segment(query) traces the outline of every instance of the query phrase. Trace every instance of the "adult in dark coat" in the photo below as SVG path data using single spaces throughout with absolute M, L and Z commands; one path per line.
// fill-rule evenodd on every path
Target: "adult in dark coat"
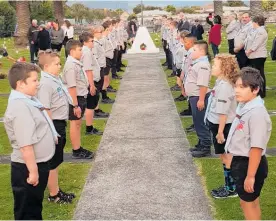
M 49 31 L 46 30 L 46 26 L 44 25 L 40 25 L 40 30 L 37 37 L 37 41 L 39 50 L 45 50 L 50 49 L 50 45 L 51 41 Z
M 195 23 L 192 27 L 191 31 L 192 35 L 196 37 L 198 41 L 199 40 L 202 40 L 203 38 L 202 36 L 204 32 L 204 28 L 203 27 L 199 22 L 199 20 L 195 20 Z

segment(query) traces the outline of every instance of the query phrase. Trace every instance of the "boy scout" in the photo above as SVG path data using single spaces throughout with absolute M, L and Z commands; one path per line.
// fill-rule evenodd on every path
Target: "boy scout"
M 265 156 L 267 144 L 270 138 L 272 127 L 270 117 L 259 94 L 263 81 L 259 71 L 257 69 L 246 67 L 241 70 L 240 76 L 236 82 L 235 89 L 236 98 L 239 103 L 236 112 L 236 116 L 232 124 L 228 137 L 226 145 L 226 150 L 233 155 L 231 166 L 231 173 L 235 182 L 237 192 L 240 198 L 240 204 L 246 220 L 261 220 L 261 212 L 259 198 L 265 179 L 268 173 L 268 166 L 266 156 Z
M 215 150 L 215 154 L 219 154 L 223 165 L 223 172 L 225 180 L 225 185 L 217 189 L 212 190 L 211 194 L 216 199 L 237 197 L 236 189 L 233 178 L 230 171 L 230 168 L 232 156 L 229 154 L 225 153 L 225 142 L 227 139 L 231 125 L 235 117 L 237 104 L 235 97 L 234 86 L 236 81 L 239 74 L 239 69 L 238 64 L 234 55 L 226 54 L 219 54 L 215 57 L 212 69 L 212 75 L 217 78 L 215 86 L 210 94 L 208 102 L 208 106 L 205 114 L 206 123 L 212 135 L 213 145 Z
M 162 44 L 166 57 L 166 61 L 161 65 L 164 66 L 168 66 L 168 56 L 167 41 L 167 31 L 168 33 L 167 24 L 167 17 L 168 16 L 164 15 L 163 14 L 162 19 L 161 35 L 162 39 Z
M 192 65 L 184 81 L 185 92 L 189 98 L 189 102 L 191 106 L 194 125 L 198 138 L 199 142 L 196 149 L 192 151 L 192 157 L 202 157 L 210 155 L 211 140 L 211 136 L 208 127 L 204 124 L 205 108 L 207 106 L 209 94 L 209 83 L 211 76 L 210 64 L 207 56 L 208 52 L 208 44 L 203 40 L 195 42 L 191 56 L 193 60 Z
M 50 50 L 45 51 L 39 51 L 39 65 L 42 70 L 41 75 L 41 79 L 39 88 L 37 96 L 40 101 L 43 105 L 49 116 L 53 121 L 55 128 L 59 135 L 58 139 L 58 143 L 56 145 L 55 154 L 49 163 L 50 170 L 48 184 L 49 194 L 48 201 L 62 204 L 70 203 L 75 196 L 71 193 L 69 194 L 64 192 L 59 188 L 58 181 L 58 167 L 63 161 L 63 152 L 66 142 L 66 121 L 69 115 L 69 102 L 72 106 L 72 99 L 66 87 L 62 83 L 59 77 L 60 69 L 61 67 L 59 54 Z
M 172 63 L 172 68 L 173 72 L 171 73 L 170 77 L 175 77 L 176 75 L 175 57 L 176 56 L 177 44 L 178 46 L 179 42 L 177 38 L 178 33 L 177 28 L 178 23 L 176 21 L 172 21 L 170 25 L 171 35 L 170 41 L 169 43 L 169 47 L 171 55 Z
M 39 69 L 37 66 L 27 63 L 16 63 L 11 68 L 8 75 L 9 82 L 12 89 L 4 119 L 5 128 L 13 150 L 11 156 L 11 182 L 14 200 L 14 220 L 42 220 L 42 205 L 45 189 L 47 185 L 49 173 L 48 162 L 53 156 L 55 152 L 55 143 L 58 135 L 51 120 L 48 116 L 42 104 L 35 97 L 39 84 L 38 77 Z
M 105 75 L 104 71 L 106 67 L 106 63 L 105 50 L 101 41 L 102 37 L 102 33 L 104 29 L 102 26 L 96 26 L 93 28 L 94 40 L 94 46 L 92 50 L 92 51 L 96 57 L 96 58 L 101 69 L 100 68 L 101 78 L 102 84 L 104 84 L 104 79 Z M 102 88 L 98 91 L 102 93 L 102 103 L 114 103 L 115 101 L 107 96 L 107 90 Z
M 70 132 L 70 136 L 73 149 L 72 158 L 81 159 L 89 159 L 93 158 L 94 154 L 90 151 L 86 150 L 85 148 L 81 147 L 81 130 L 82 118 L 86 109 L 87 101 L 88 88 L 89 84 L 87 76 L 83 69 L 83 65 L 80 61 L 82 54 L 82 45 L 80 41 L 75 40 L 71 40 L 67 42 L 66 47 L 67 52 L 69 55 L 64 66 L 63 73 L 63 81 L 67 87 L 70 94 L 73 100 L 73 105 L 69 105 L 69 110 Z
M 100 75 L 101 69 L 99 64 L 92 52 L 92 50 L 94 43 L 94 37 L 91 33 L 85 32 L 79 36 L 80 41 L 83 45 L 82 50 L 81 62 L 83 65 L 83 69 L 85 73 L 87 76 L 89 84 L 88 90 L 86 112 L 85 116 L 86 120 L 86 134 L 89 135 L 95 134 L 97 135 L 101 135 L 104 134 L 97 129 L 93 127 L 94 110 L 95 110 L 98 105 L 99 97 L 99 92 L 101 89 L 103 84 L 103 80 Z
M 239 32 L 237 34 L 234 39 L 234 51 L 236 54 L 237 60 L 239 64 L 240 69 L 247 66 L 248 60 L 248 59 L 245 53 L 244 46 L 245 41 L 247 37 L 251 32 L 253 28 L 253 27 L 249 13 L 243 13 L 242 17 L 242 21 L 243 25 Z

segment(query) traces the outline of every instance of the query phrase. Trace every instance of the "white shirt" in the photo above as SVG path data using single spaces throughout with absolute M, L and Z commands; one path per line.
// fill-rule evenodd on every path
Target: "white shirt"
M 74 37 L 74 30 L 73 26 L 70 26 L 68 29 L 66 26 L 62 26 L 62 28 L 64 31 L 64 36 L 67 36 L 69 40 L 70 39 Z

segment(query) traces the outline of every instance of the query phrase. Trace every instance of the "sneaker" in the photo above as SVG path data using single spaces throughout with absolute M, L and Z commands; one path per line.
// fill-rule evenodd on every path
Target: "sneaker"
M 186 97 L 181 94 L 180 96 L 174 99 L 174 101 L 178 102 L 187 100 L 187 97 Z
M 68 196 L 69 198 L 74 199 L 76 197 L 74 193 L 67 193 L 63 191 L 60 189 L 59 190 L 60 194 Z
M 211 151 L 210 148 L 200 148 L 200 150 L 196 150 L 192 152 L 192 156 L 196 158 L 199 158 L 209 156 L 211 155 Z
M 102 101 L 101 102 L 105 104 L 111 104 L 115 102 L 115 100 L 111 99 L 108 97 L 106 99 L 102 99 Z
M 72 158 L 75 159 L 92 159 L 94 157 L 94 153 L 85 149 L 81 147 L 80 148 L 78 152 L 74 151 L 73 150 Z
M 186 109 L 187 110 L 182 110 L 184 111 L 180 112 L 180 116 L 192 116 L 192 114 L 190 110 Z
M 193 123 L 190 127 L 185 128 L 186 133 L 188 133 L 195 132 L 195 128 Z
M 119 65 L 122 67 L 126 67 L 126 65 L 122 64 Z
M 89 131 L 86 131 L 86 135 L 103 135 L 103 132 L 102 132 L 95 128 L 93 128 L 92 131 L 88 132 Z
M 222 186 L 221 186 L 216 189 L 211 190 L 211 195 L 216 194 L 226 188 L 225 187 L 224 185 Z
M 113 79 L 121 80 L 123 78 L 117 75 L 113 75 L 112 78 Z
M 223 188 L 223 189 L 215 194 L 212 194 L 212 196 L 216 199 L 220 199 L 233 198 L 238 197 L 238 195 L 236 191 L 232 191 L 228 190 L 225 188 Z
M 116 89 L 110 88 L 108 86 L 107 91 L 108 92 L 114 93 L 118 91 Z
M 174 86 L 169 89 L 172 91 L 180 91 L 181 90 L 179 86 L 177 85 Z
M 61 191 L 59 191 L 57 195 L 53 196 L 48 195 L 50 196 L 48 196 L 48 201 L 51 202 L 59 204 L 70 204 L 72 203 L 72 199 L 75 198 L 75 195 L 67 194 Z
M 190 152 L 197 151 L 199 151 L 201 147 L 200 146 L 199 144 L 196 144 L 195 147 L 189 149 Z
M 116 70 L 118 71 L 116 72 L 123 72 L 124 70 L 123 71 L 121 68 Z
M 161 65 L 163 66 L 167 66 L 169 64 L 166 62 Z
M 100 109 L 98 109 L 97 113 L 95 110 L 94 114 L 94 118 L 108 118 L 109 117 L 109 113 L 104 112 Z

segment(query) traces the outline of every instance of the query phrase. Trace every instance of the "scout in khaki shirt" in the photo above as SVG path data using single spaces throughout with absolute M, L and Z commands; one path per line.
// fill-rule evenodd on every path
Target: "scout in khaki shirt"
M 236 111 L 237 103 L 235 97 L 234 86 L 237 78 L 239 74 L 239 69 L 238 64 L 234 55 L 226 54 L 219 54 L 214 58 L 214 63 L 212 69 L 212 75 L 217 78 L 215 86 L 211 93 L 208 101 L 208 105 L 205 116 L 205 121 L 210 130 L 212 135 L 213 145 L 215 149 L 215 154 L 219 154 L 223 165 L 224 177 L 225 182 L 224 186 L 217 189 L 213 189 L 211 193 L 214 198 L 219 199 L 237 197 L 236 188 L 232 177 L 230 171 L 231 160 L 232 158 L 230 154 L 226 154 L 225 149 L 225 145 L 228 134 L 232 123 L 236 115 Z
M 11 68 L 8 75 L 8 79 L 12 90 L 9 98 L 7 107 L 4 118 L 4 125 L 12 148 L 11 161 L 11 180 L 14 202 L 14 220 L 42 220 L 42 205 L 44 193 L 48 180 L 49 172 L 48 161 L 54 156 L 55 150 L 55 141 L 57 143 L 58 135 L 51 120 L 44 109 L 43 105 L 35 97 L 39 85 L 38 76 L 40 69 L 35 65 L 27 63 L 16 63 Z
M 262 100 L 259 95 L 260 90 L 262 87 L 263 80 L 258 70 L 248 67 L 241 69 L 240 76 L 236 81 L 235 90 L 236 98 L 239 103 L 236 112 L 236 116 L 232 124 L 225 147 L 228 152 L 233 155 L 231 166 L 231 173 L 234 179 L 236 186 L 236 190 L 240 198 L 240 204 L 246 220 L 261 220 L 261 212 L 259 198 L 265 179 L 268 174 L 268 163 L 265 155 L 268 142 L 270 138 L 272 127 L 271 120 Z
M 49 116 L 53 121 L 55 128 L 59 135 L 55 150 L 55 154 L 49 162 L 49 166 L 50 170 L 48 184 L 49 194 L 48 201 L 60 204 L 64 204 L 71 203 L 75 195 L 71 193 L 66 193 L 62 191 L 59 187 L 58 182 L 58 167 L 63 161 L 63 153 L 66 142 L 66 121 L 69 115 L 69 102 L 72 106 L 72 99 L 67 89 L 63 84 L 59 76 L 61 67 L 59 54 L 50 50 L 40 51 L 38 56 L 39 58 L 39 65 L 42 70 L 41 74 L 41 78 L 39 88 L 37 95 L 38 98 L 45 108 Z
M 211 140 L 211 136 L 208 127 L 204 123 L 204 119 L 206 108 L 208 103 L 209 91 L 209 83 L 211 76 L 210 64 L 208 58 L 208 43 L 203 40 L 195 42 L 191 56 L 193 60 L 192 65 L 188 72 L 186 79 L 184 83 L 185 92 L 189 98 L 189 102 L 191 106 L 194 125 L 199 141 L 197 146 L 192 152 L 192 157 L 202 157 L 210 155 Z
M 85 32 L 79 36 L 80 41 L 83 45 L 82 52 L 81 61 L 83 65 L 83 69 L 85 73 L 87 76 L 89 84 L 88 90 L 89 90 L 87 97 L 87 102 L 85 118 L 86 118 L 86 135 L 91 135 L 95 134 L 97 135 L 101 135 L 104 134 L 97 129 L 93 127 L 94 111 L 98 105 L 99 97 L 99 91 L 101 90 L 103 82 L 103 79 L 101 79 L 100 71 L 100 67 L 98 62 L 92 52 L 92 50 L 94 43 L 94 37 L 91 33 Z
M 86 109 L 87 101 L 88 88 L 89 84 L 87 76 L 83 69 L 83 65 L 80 61 L 82 54 L 82 45 L 80 41 L 74 40 L 69 40 L 66 45 L 66 49 L 69 56 L 67 58 L 66 62 L 64 66 L 62 78 L 64 83 L 67 87 L 73 101 L 73 105 L 69 105 L 70 136 L 73 150 L 72 158 L 81 159 L 89 159 L 93 158 L 94 154 L 92 152 L 81 147 L 81 130 L 82 118 Z
M 105 73 L 104 71 L 106 67 L 107 63 L 106 65 L 105 49 L 102 42 L 101 41 L 102 37 L 102 33 L 104 30 L 103 26 L 96 26 L 93 28 L 94 40 L 94 46 L 92 50 L 97 60 L 100 67 L 101 76 L 102 84 L 102 88 L 98 91 L 102 93 L 102 103 L 111 104 L 115 102 L 115 100 L 111 99 L 107 96 L 107 88 L 103 89 Z M 103 115 L 105 116 L 98 116 L 101 117 L 108 117 L 108 115 Z

